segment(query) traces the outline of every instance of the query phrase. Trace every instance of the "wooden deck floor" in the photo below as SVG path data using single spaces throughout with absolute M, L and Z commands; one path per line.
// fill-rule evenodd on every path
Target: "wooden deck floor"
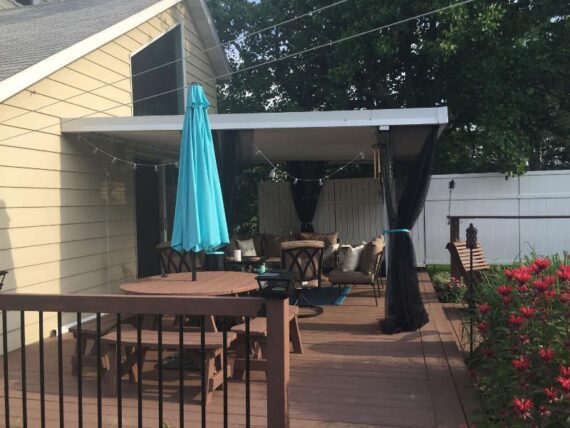
M 376 308 L 370 289 L 354 289 L 341 307 L 327 306 L 322 316 L 300 320 L 305 354 L 291 356 L 290 410 L 292 428 L 328 427 L 451 427 L 456 428 L 466 423 L 466 416 L 475 409 L 476 402 L 450 328 L 426 275 L 421 273 L 422 287 L 431 322 L 418 332 L 388 336 L 378 333 L 378 322 L 383 316 L 383 299 Z M 46 343 L 46 382 L 48 426 L 58 426 L 56 340 L 50 338 Z M 30 428 L 39 426 L 39 378 L 37 346 L 27 346 L 28 419 Z M 77 379 L 72 376 L 69 362 L 74 342 L 66 335 L 64 340 L 65 364 L 65 426 L 77 426 Z M 144 426 L 157 427 L 156 373 L 150 360 L 144 371 Z M 21 426 L 21 399 L 20 356 L 19 352 L 10 354 L 11 426 Z M 228 389 L 230 417 L 230 426 L 244 426 L 245 390 L 243 381 L 231 381 Z M 178 403 L 177 372 L 165 372 L 165 419 L 171 427 L 178 427 Z M 252 376 L 252 426 L 265 426 L 265 383 L 263 377 L 255 372 Z M 186 382 L 185 422 L 188 427 L 200 424 L 199 382 L 190 378 Z M 84 427 L 96 426 L 95 372 L 89 370 L 84 377 Z M 137 426 L 136 387 L 124 381 L 123 427 Z M 222 421 L 222 392 L 217 390 L 207 416 L 208 426 L 219 426 Z M 117 426 L 116 401 L 114 397 L 103 397 L 104 427 Z M 3 424 L 3 405 L 0 405 L 0 417 Z

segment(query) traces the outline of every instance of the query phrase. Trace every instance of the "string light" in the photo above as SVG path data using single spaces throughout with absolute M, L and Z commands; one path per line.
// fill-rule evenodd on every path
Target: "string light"
M 361 152 L 349 161 L 328 175 L 318 178 L 310 179 L 312 178 L 306 178 L 296 177 L 289 174 L 285 171 L 281 169 L 272 161 L 255 145 L 255 153 L 263 158 L 267 164 L 271 166 L 272 168 L 269 174 L 269 178 L 274 181 L 277 176 L 277 171 L 284 175 L 286 179 L 292 179 L 293 185 L 297 185 L 300 182 L 318 182 L 320 186 L 324 186 L 324 181 L 329 179 L 333 176 L 337 174 L 341 171 L 345 169 L 359 159 L 364 159 L 365 157 L 364 153 Z
M 77 140 L 78 142 L 83 141 L 92 147 L 92 153 L 95 154 L 101 153 L 111 159 L 111 163 L 114 164 L 118 162 L 131 166 L 133 170 L 137 170 L 139 166 L 140 167 L 146 167 L 153 168 L 155 172 L 159 172 L 159 168 L 171 166 L 178 168 L 179 164 L 178 161 L 174 162 L 165 163 L 159 164 L 154 164 L 138 163 L 123 159 L 107 152 L 104 150 L 98 147 L 86 138 L 83 136 L 78 136 Z

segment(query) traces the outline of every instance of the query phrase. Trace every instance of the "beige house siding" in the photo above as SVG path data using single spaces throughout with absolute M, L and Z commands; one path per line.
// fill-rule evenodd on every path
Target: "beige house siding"
M 0 10 L 5 9 L 11 8 L 15 7 L 14 3 L 10 0 L 0 0 Z
M 134 175 L 131 168 L 111 163 L 81 142 L 60 135 L 60 118 L 87 116 L 131 116 L 130 55 L 179 23 L 184 24 L 187 82 L 212 78 L 215 74 L 207 56 L 198 52 L 204 48 L 185 6 L 181 3 L 56 72 L 0 104 L 0 170 L 0 269 L 9 269 L 3 290 L 27 293 L 96 293 L 117 292 L 119 283 L 136 274 L 136 225 L 134 191 Z M 19 315 L 14 313 L 9 316 L 9 345 L 11 349 L 19 346 Z M 213 81 L 203 85 L 215 111 L 215 85 Z M 45 314 L 45 332 L 55 328 L 55 314 Z M 128 157 L 117 145 L 106 145 L 105 149 L 120 157 Z M 37 328 L 27 329 L 27 342 L 37 341 Z M 37 315 L 29 313 L 25 320 L 29 327 L 37 322 Z M 65 319 L 66 324 L 73 321 L 71 313 Z

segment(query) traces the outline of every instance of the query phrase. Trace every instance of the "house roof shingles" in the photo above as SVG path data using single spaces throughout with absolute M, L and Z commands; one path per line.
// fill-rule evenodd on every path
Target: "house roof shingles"
M 5 79 L 103 30 L 122 21 L 156 3 L 158 0 L 66 0 L 59 2 L 4 10 L 0 11 L 0 81 Z

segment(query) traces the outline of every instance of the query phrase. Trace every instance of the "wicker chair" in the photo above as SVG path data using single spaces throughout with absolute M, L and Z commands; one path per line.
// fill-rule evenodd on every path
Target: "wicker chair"
M 323 308 L 315 305 L 307 299 L 303 292 L 310 288 L 321 288 L 321 282 L 323 252 L 325 244 L 321 241 L 306 240 L 285 242 L 281 244 L 282 256 L 282 267 L 291 271 L 295 276 L 295 288 L 296 304 L 301 307 L 307 307 L 314 311 L 316 316 L 323 312 Z
M 340 287 L 350 285 L 372 285 L 376 306 L 378 306 L 378 296 L 380 295 L 380 291 L 383 286 L 381 270 L 384 259 L 384 250 L 376 256 L 375 266 L 371 273 L 366 273 L 359 271 L 350 271 L 334 270 L 328 274 L 329 279 L 333 288 L 336 284 L 338 286 L 340 295 Z
M 191 272 L 192 268 L 193 257 L 200 257 L 196 253 L 190 252 L 178 251 L 170 246 L 170 242 L 164 242 L 157 245 L 156 248 L 160 258 L 161 271 L 162 275 L 167 275 L 172 273 Z M 197 260 L 197 264 L 200 265 L 200 260 Z

